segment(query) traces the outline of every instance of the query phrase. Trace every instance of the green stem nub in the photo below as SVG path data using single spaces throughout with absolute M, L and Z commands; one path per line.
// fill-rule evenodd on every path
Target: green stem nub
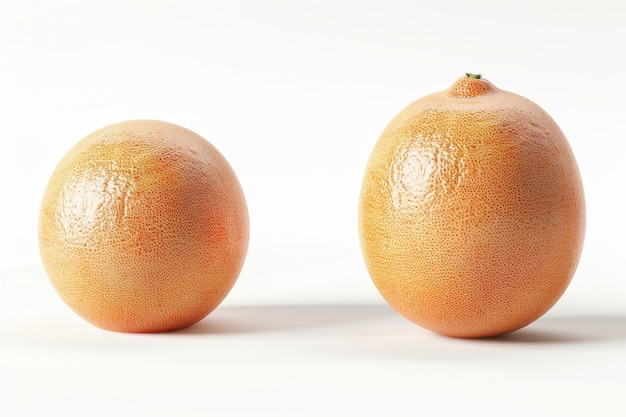
M 465 73 L 467 77 L 475 79 L 480 79 L 482 76 L 482 74 L 477 74 Z

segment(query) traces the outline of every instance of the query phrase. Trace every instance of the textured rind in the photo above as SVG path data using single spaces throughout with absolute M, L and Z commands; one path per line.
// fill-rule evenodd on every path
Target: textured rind
M 582 183 L 574 156 L 564 135 L 547 113 L 534 103 L 518 95 L 498 89 L 484 79 L 479 80 L 463 77 L 448 90 L 425 97 L 411 104 L 394 118 L 381 135 L 368 162 L 362 186 L 359 210 L 360 239 L 366 265 L 374 283 L 387 302 L 409 320 L 441 334 L 459 337 L 485 337 L 510 332 L 531 323 L 551 308 L 565 291 L 575 271 L 583 245 L 585 222 L 585 207 Z
M 127 332 L 158 332 L 187 327 L 209 314 L 227 295 L 239 275 L 246 255 L 249 229 L 247 208 L 243 192 L 232 168 L 215 147 L 198 135 L 179 126 L 160 121 L 140 120 L 120 123 L 98 130 L 81 141 L 63 158 L 50 179 L 42 201 L 39 224 L 39 240 L 42 259 L 51 282 L 64 301 L 86 320 L 105 329 Z

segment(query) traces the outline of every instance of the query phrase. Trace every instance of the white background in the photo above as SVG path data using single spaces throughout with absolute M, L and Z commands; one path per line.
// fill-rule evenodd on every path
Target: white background
M 184 415 L 358 416 L 451 415 L 470 412 L 497 415 L 626 415 L 621 397 L 626 386 L 626 287 L 624 268 L 624 114 L 626 47 L 625 11 L 618 1 L 342 1 L 86 1 L 0 0 L 0 415 Z M 399 318 L 382 301 L 368 277 L 360 255 L 356 219 L 360 183 L 367 159 L 380 132 L 399 110 L 421 96 L 446 88 L 465 72 L 480 72 L 498 87 L 529 97 L 549 112 L 568 137 L 579 162 L 587 198 L 587 236 L 577 275 L 561 301 L 538 322 L 505 338 L 486 341 L 463 341 L 438 337 Z M 54 167 L 73 144 L 97 128 L 120 121 L 141 118 L 161 119 L 185 126 L 208 139 L 225 155 L 237 173 L 247 197 L 252 222 L 249 255 L 239 281 L 222 306 L 200 324 L 180 333 L 164 335 L 123 335 L 98 330 L 71 313 L 52 290 L 40 264 L 37 243 L 37 219 L 42 192 Z

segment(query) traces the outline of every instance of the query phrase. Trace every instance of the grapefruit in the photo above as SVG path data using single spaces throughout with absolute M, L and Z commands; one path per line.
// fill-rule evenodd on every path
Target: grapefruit
M 448 89 L 419 99 L 400 112 L 386 127 L 372 151 L 362 183 L 359 208 L 359 229 L 362 251 L 369 274 L 384 299 L 403 316 L 421 326 L 440 334 L 457 337 L 487 337 L 510 332 L 528 325 L 549 310 L 566 290 L 576 269 L 583 245 L 585 222 L 585 207 L 582 183 L 576 161 L 568 141 L 553 119 L 539 106 L 522 96 L 499 89 L 479 75 L 466 74 Z
M 63 158 L 52 175 L 45 191 L 40 211 L 39 228 L 40 254 L 49 279 L 60 296 L 74 311 L 91 323 L 105 329 L 124 332 L 159 332 L 187 327 L 202 319 L 221 303 L 237 280 L 246 255 L 249 231 L 247 206 L 241 186 L 229 163 L 215 147 L 194 132 L 173 124 L 151 120 L 136 120 L 115 124 L 96 131 L 79 142 Z

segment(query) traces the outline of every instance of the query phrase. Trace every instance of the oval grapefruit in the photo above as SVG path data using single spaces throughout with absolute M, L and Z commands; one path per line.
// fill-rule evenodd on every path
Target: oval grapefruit
M 390 122 L 375 145 L 367 166 L 362 185 L 359 209 L 359 228 L 362 251 L 371 278 L 386 301 L 402 315 L 421 326 L 444 335 L 460 337 L 485 337 L 509 332 L 530 324 L 551 308 L 565 291 L 575 271 L 581 252 L 584 238 L 585 208 L 582 183 L 576 161 L 566 138 L 552 118 L 540 107 L 526 98 L 497 88 L 484 78 L 468 74 L 457 81 L 447 90 L 424 97 L 409 105 Z

